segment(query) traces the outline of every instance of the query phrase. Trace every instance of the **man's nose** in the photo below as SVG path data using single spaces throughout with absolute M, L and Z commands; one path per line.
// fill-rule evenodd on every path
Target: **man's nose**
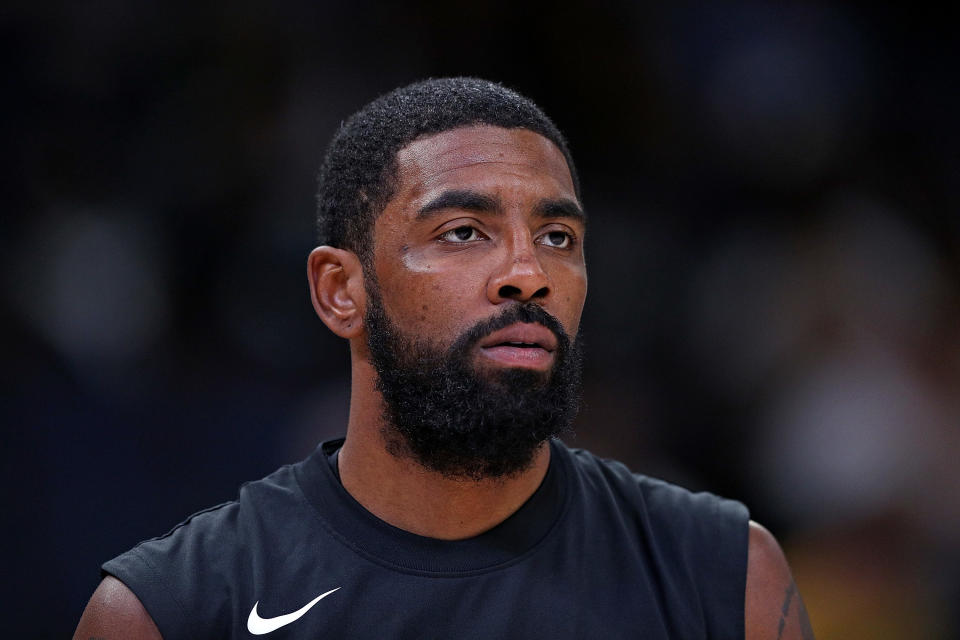
M 488 283 L 488 297 L 495 305 L 510 299 L 522 302 L 541 300 L 547 297 L 551 288 L 551 283 L 538 258 L 533 240 L 528 233 L 515 234 L 508 244 L 503 258 L 497 270 L 491 277 Z

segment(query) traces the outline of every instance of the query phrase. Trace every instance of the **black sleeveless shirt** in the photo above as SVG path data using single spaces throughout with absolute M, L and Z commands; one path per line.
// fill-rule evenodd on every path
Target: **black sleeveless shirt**
M 103 573 L 116 576 L 139 597 L 166 640 L 185 638 L 363 638 L 434 638 L 438 639 L 545 638 L 743 639 L 749 514 L 742 504 L 705 493 L 694 493 L 629 471 L 625 466 L 552 441 L 550 467 L 539 489 L 515 514 L 488 532 L 466 540 L 444 541 L 418 536 L 396 528 L 372 516 L 343 489 L 336 474 L 335 455 L 343 440 L 326 442 L 309 458 L 242 487 L 237 500 L 195 514 L 164 536 L 143 543 L 103 565 Z

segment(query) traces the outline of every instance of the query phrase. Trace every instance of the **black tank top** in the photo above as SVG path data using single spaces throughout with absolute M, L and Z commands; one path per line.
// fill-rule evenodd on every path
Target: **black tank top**
M 340 485 L 333 462 L 342 440 L 326 442 L 309 458 L 242 487 L 237 500 L 195 514 L 164 536 L 145 542 L 103 565 L 103 573 L 116 576 L 138 596 L 165 638 L 299 638 L 435 638 L 439 639 L 546 638 L 742 639 L 749 514 L 740 503 L 684 489 L 631 472 L 621 464 L 552 441 L 550 467 L 540 488 L 515 514 L 490 531 L 465 541 L 443 541 L 414 535 L 383 522 L 365 510 Z

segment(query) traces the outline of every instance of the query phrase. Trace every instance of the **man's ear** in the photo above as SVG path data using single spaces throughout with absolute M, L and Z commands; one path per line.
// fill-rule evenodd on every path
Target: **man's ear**
M 350 339 L 358 336 L 363 330 L 363 319 L 366 303 L 366 296 L 362 266 L 358 257 L 353 252 L 326 246 L 319 246 L 311 252 L 308 259 L 308 277 L 312 301 L 316 313 L 332 332 L 343 338 Z

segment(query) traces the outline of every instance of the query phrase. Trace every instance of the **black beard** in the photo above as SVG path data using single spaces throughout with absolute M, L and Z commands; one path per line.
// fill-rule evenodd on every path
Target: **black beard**
M 447 349 L 403 336 L 386 314 L 375 283 L 368 287 L 368 306 L 365 319 L 372 362 L 378 377 L 376 385 L 385 402 L 385 425 L 382 431 L 388 452 L 395 456 L 413 459 L 422 466 L 450 478 L 477 480 L 510 477 L 530 468 L 537 449 L 549 439 L 568 432 L 580 405 L 581 339 L 570 340 L 560 323 L 537 304 L 514 304 L 500 314 L 471 327 Z M 518 322 L 543 324 L 557 336 L 553 370 L 544 373 L 520 368 L 480 372 L 473 367 L 471 353 L 479 340 L 497 330 Z

